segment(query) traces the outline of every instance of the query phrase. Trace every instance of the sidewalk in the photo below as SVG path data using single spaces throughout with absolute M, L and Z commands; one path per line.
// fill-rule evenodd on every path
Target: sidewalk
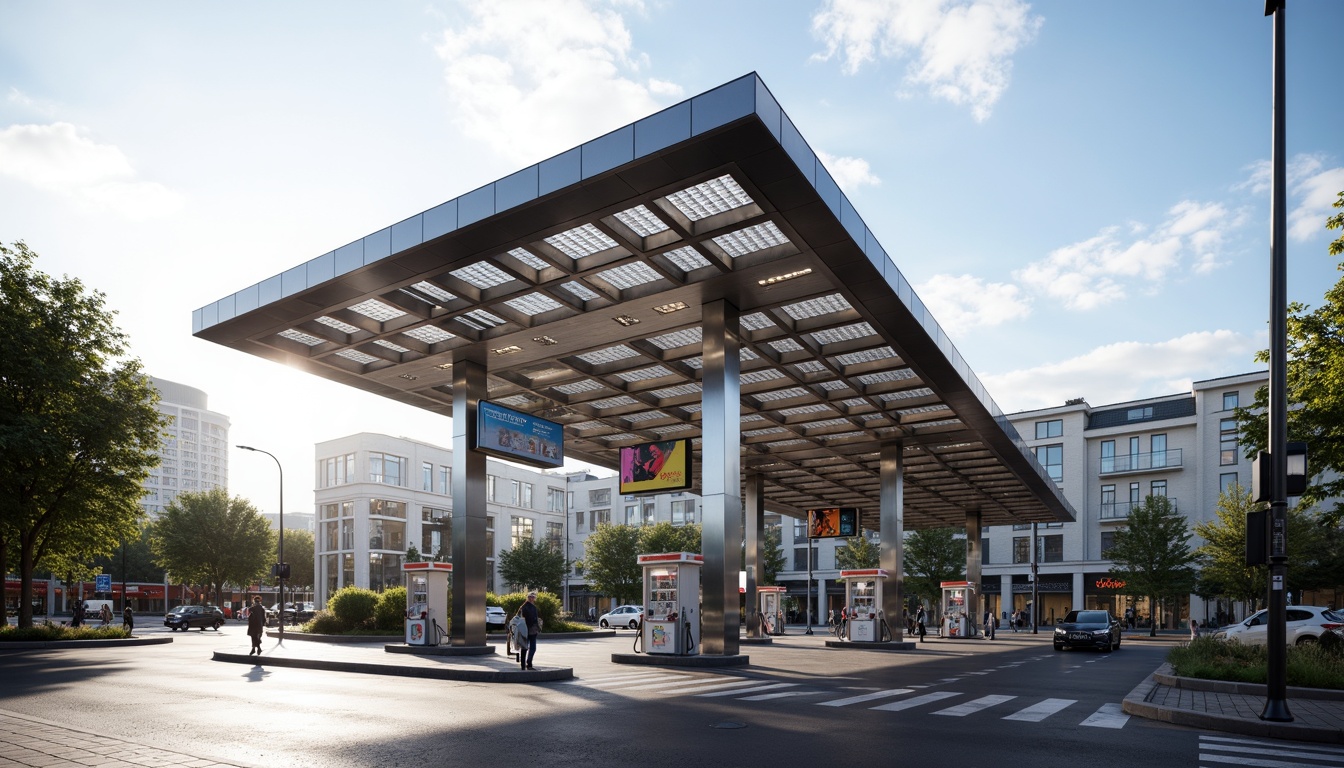
M 237 650 L 213 651 L 212 659 L 216 661 L 264 667 L 273 666 L 470 682 L 503 683 L 529 683 L 567 680 L 573 677 L 573 668 L 539 666 L 533 670 L 524 670 L 507 654 L 505 643 L 493 643 L 496 653 L 477 655 L 456 655 L 452 646 L 444 646 L 409 649 L 392 638 L 360 643 L 330 643 L 291 639 L 285 642 L 266 643 L 262 656 L 247 655 L 242 645 Z M 397 652 L 388 652 L 387 646 L 393 646 Z
M 107 736 L 7 710 L 0 710 L 0 766 L 43 767 L 61 765 L 99 766 L 103 768 L 143 768 L 147 766 L 182 766 L 190 768 L 256 768 L 248 763 L 215 761 L 168 749 L 152 746 L 121 738 Z

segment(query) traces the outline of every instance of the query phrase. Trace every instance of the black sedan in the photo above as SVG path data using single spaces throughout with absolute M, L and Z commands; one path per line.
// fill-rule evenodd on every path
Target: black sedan
M 181 630 L 185 631 L 194 627 L 199 628 L 203 631 L 207 628 L 217 630 L 224 624 L 224 615 L 222 610 L 216 606 L 210 605 L 182 605 L 173 609 L 165 616 L 164 625 L 174 631 Z
M 1055 627 L 1053 639 L 1054 650 L 1061 651 L 1067 648 L 1084 648 L 1102 650 L 1108 652 L 1118 649 L 1121 643 L 1121 628 L 1117 619 L 1106 610 L 1076 610 L 1068 613 L 1061 622 Z

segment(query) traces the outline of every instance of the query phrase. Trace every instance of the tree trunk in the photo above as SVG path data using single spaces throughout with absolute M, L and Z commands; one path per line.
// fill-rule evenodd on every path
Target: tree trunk
M 1158 620 L 1156 612 L 1156 600 L 1154 596 L 1150 595 L 1149 597 L 1150 619 L 1150 637 L 1156 637 L 1157 633 L 1157 626 Z
M 32 603 L 33 541 L 28 535 L 20 534 L 20 586 L 18 620 L 18 627 L 23 628 L 33 627 Z

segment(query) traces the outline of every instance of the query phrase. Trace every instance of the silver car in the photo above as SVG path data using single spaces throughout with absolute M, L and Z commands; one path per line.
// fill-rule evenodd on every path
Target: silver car
M 603 628 L 616 627 L 627 627 L 631 629 L 637 629 L 643 612 L 643 607 L 636 605 L 622 605 L 600 616 L 598 622 L 599 626 Z
M 1313 606 L 1288 606 L 1287 611 L 1287 642 L 1291 645 L 1317 642 L 1324 633 L 1338 630 L 1344 626 L 1344 617 L 1328 608 Z M 1226 639 L 1249 645 L 1267 645 L 1268 609 L 1262 609 L 1243 621 L 1217 630 L 1212 636 L 1216 639 Z
M 492 606 L 487 606 L 485 612 L 486 622 L 487 626 L 504 626 L 507 621 L 505 612 L 502 607 Z

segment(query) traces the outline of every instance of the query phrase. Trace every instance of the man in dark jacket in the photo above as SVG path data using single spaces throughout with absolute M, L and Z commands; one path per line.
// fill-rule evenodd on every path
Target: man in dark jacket
M 248 654 L 261 654 L 261 640 L 264 633 L 266 613 L 260 596 L 256 596 L 248 612 L 248 635 L 250 636 L 252 646 Z
M 520 612 L 526 622 L 528 638 L 528 644 L 525 654 L 520 654 L 521 669 L 533 669 L 532 663 L 535 652 L 541 624 L 538 610 L 536 603 L 537 594 L 534 590 L 527 594 L 526 602 L 521 606 Z

